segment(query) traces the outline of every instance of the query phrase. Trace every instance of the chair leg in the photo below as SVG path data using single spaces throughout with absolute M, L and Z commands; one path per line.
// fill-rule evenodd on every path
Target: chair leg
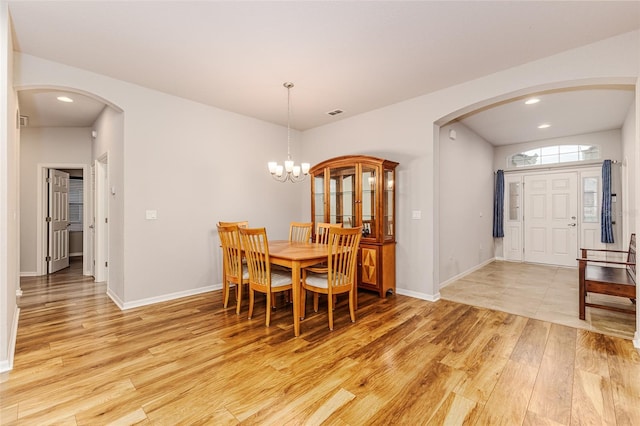
M 351 320 L 354 324 L 355 322 L 355 291 L 352 289 L 349 293 L 349 305 Z
M 300 319 L 304 319 L 306 315 L 306 294 L 307 290 L 303 288 L 301 288 L 301 296 L 300 294 L 301 302 L 301 306 L 302 310 Z
M 329 294 L 327 298 L 328 307 L 329 327 L 330 330 L 333 331 L 333 298 L 331 294 Z
M 313 302 L 314 312 L 316 312 L 317 314 L 319 307 L 319 293 L 314 292 L 313 297 Z
M 267 292 L 266 295 L 266 327 L 270 327 L 271 308 L 272 300 L 272 296 L 271 292 Z
M 249 290 L 249 304 L 248 319 L 251 319 L 252 317 L 254 305 L 254 291 L 251 287 Z
M 223 307 L 227 309 L 229 297 L 229 283 L 225 280 L 223 283 Z
M 237 284 L 236 287 L 236 300 L 237 298 L 236 314 L 238 315 L 240 314 L 242 297 L 242 285 L 244 284 Z

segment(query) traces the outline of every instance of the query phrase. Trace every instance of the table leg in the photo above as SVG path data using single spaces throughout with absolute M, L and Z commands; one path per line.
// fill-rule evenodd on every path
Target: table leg
M 300 333 L 300 270 L 300 266 L 299 262 L 294 261 L 292 265 L 292 289 L 293 305 L 294 327 L 294 335 L 297 337 Z

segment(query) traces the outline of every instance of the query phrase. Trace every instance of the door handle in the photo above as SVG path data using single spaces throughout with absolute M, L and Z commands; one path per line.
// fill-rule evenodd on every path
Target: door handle
M 568 226 L 575 227 L 576 225 L 576 223 L 572 223 L 568 224 Z

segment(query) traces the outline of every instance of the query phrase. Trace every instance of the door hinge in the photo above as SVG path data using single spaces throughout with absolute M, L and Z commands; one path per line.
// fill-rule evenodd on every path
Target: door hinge
M 105 267 L 108 267 L 108 262 L 105 262 Z
M 46 256 L 45 260 L 48 262 L 52 260 L 51 257 L 52 256 Z
M 105 223 L 108 223 L 108 218 L 105 218 Z
M 44 180 L 48 183 L 51 183 L 51 178 L 48 177 Z
M 46 217 L 46 222 L 51 222 L 52 220 L 52 218 L 50 217 Z

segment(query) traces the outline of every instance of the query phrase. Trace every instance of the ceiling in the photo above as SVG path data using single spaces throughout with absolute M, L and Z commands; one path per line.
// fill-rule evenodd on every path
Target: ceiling
M 295 82 L 291 94 L 291 127 L 305 130 L 425 94 L 590 43 L 640 28 L 640 1 L 496 1 L 304 1 L 161 1 L 120 2 L 100 1 L 8 1 L 13 26 L 15 50 L 87 70 L 269 122 L 286 125 L 287 113 L 285 81 Z M 619 127 L 633 99 L 633 91 L 603 89 L 544 94 L 546 101 L 522 112 L 521 102 L 505 103 L 464 118 L 463 122 L 494 144 L 537 137 L 526 130 L 539 121 L 553 122 L 543 138 L 547 138 L 565 122 L 574 121 L 565 131 L 581 133 Z M 70 105 L 50 101 L 60 94 L 28 90 L 20 93 L 21 114 L 28 115 L 30 125 L 64 124 L 66 120 L 93 120 L 103 106 L 87 98 Z M 607 119 L 598 130 L 594 118 L 607 115 Z M 326 113 L 338 109 L 345 111 L 332 117 Z

